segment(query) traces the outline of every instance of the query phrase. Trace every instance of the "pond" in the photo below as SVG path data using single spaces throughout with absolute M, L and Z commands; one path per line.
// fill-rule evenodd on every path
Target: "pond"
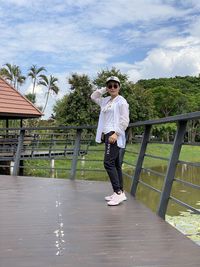
M 190 211 L 171 200 L 170 199 L 167 211 L 166 220 L 171 224 L 198 244 L 200 245 L 200 215 L 194 214 Z M 197 209 L 200 209 L 200 194 L 199 190 L 187 186 L 175 181 L 173 184 L 173 187 L 171 195 L 179 200 L 188 204 Z M 159 204 L 160 194 L 148 188 L 141 184 L 139 184 L 137 189 L 136 198 L 142 202 L 152 210 L 156 212 Z M 183 164 L 185 165 L 178 165 L 177 168 L 175 177 L 193 184 L 200 185 L 200 168 Z M 146 183 L 154 187 L 159 190 L 161 190 L 163 185 L 164 177 L 154 175 L 149 172 L 142 172 L 140 179 Z M 157 172 L 165 174 L 168 166 L 160 166 L 152 167 L 151 169 Z M 126 190 L 130 189 L 130 182 L 126 179 L 125 184 Z

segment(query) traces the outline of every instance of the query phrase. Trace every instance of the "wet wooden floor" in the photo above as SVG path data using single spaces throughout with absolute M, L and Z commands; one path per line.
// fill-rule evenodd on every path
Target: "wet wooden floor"
M 105 182 L 75 181 L 41 178 L 0 176 L 0 267 L 7 267 L 130 267 L 169 267 L 200 267 L 200 247 L 187 238 L 130 196 L 126 202 L 117 207 L 108 207 L 103 197 L 110 192 L 110 184 Z

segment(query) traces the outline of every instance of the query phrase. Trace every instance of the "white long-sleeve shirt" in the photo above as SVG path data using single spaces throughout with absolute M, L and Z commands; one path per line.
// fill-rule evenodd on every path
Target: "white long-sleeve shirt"
M 117 143 L 118 147 L 124 148 L 125 146 L 126 141 L 125 136 L 125 131 L 128 126 L 129 122 L 129 106 L 125 98 L 120 95 L 117 95 L 112 102 L 114 113 L 114 121 L 111 127 L 114 127 L 113 131 L 115 131 L 118 135 Z M 98 89 L 92 93 L 91 98 L 94 102 L 100 106 L 101 108 L 98 124 L 96 138 L 96 142 L 101 143 L 101 135 L 105 128 L 105 125 L 107 125 L 105 113 L 106 109 L 109 108 L 109 103 L 111 99 L 111 96 L 105 97 L 101 96 L 106 92 L 106 88 L 100 88 L 102 89 Z

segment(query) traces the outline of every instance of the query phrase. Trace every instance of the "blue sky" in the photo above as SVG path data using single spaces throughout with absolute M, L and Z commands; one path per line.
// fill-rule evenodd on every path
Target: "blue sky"
M 56 97 L 51 97 L 46 112 L 45 118 L 49 117 L 52 111 L 52 107 L 56 100 L 68 92 L 67 78 L 74 72 L 87 74 L 93 79 L 101 69 L 115 67 L 128 75 L 129 79 L 135 82 L 139 79 L 191 75 L 199 75 L 200 71 L 200 0 L 194 0 L 90 0 L 36 0 L 0 0 L 0 66 L 8 62 L 19 65 L 25 75 L 30 65 L 45 66 L 49 73 L 59 78 L 60 94 Z M 37 90 L 39 106 L 44 103 L 44 91 L 39 86 Z M 21 90 L 24 94 L 30 91 L 31 85 L 28 80 Z

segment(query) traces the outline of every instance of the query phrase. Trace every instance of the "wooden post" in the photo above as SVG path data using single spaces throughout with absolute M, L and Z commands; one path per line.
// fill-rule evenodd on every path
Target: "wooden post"
M 176 165 L 177 165 L 182 145 L 182 144 L 184 140 L 184 136 L 186 129 L 187 121 L 179 121 L 176 134 L 174 141 L 172 153 L 169 162 L 163 187 L 160 199 L 159 207 L 158 208 L 157 213 L 161 218 L 165 219 L 165 215 L 167 210 L 168 203 L 170 196 L 171 190 L 173 183 L 174 178 L 176 169 Z

